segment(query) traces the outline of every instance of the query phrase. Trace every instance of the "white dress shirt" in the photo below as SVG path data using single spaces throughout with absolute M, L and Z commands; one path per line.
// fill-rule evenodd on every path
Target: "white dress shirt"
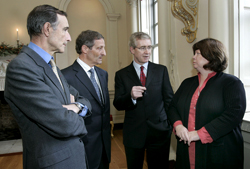
M 140 76 L 141 68 L 139 67 L 143 66 L 144 67 L 143 71 L 145 75 L 145 78 L 147 76 L 148 64 L 148 62 L 147 62 L 142 65 L 139 64 L 134 61 L 133 60 L 133 65 L 135 69 L 139 79 L 140 79 Z M 133 100 L 134 105 L 137 103 L 136 100 L 134 100 L 131 96 L 132 102 Z
M 91 67 L 84 62 L 83 62 L 78 56 L 77 61 L 86 73 L 90 79 L 91 74 L 92 73 L 88 71 L 92 68 L 94 69 L 94 76 L 98 86 L 99 87 L 102 99 L 103 99 L 103 95 L 102 90 L 99 79 L 95 70 L 94 67 Z

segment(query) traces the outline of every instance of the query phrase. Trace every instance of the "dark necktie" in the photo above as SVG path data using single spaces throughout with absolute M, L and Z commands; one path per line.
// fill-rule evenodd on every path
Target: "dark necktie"
M 91 74 L 90 79 L 95 89 L 97 94 L 100 101 L 102 102 L 101 97 L 101 95 L 99 87 L 95 79 L 94 74 L 94 70 L 92 67 L 89 71 Z
M 146 78 L 144 72 L 143 71 L 144 67 L 142 65 L 140 68 L 141 70 L 140 75 L 140 79 L 142 86 L 145 86 L 146 82 Z
M 50 64 L 52 68 L 52 69 L 59 81 L 63 89 L 64 89 L 61 81 L 58 74 L 56 65 L 53 59 L 50 60 Z

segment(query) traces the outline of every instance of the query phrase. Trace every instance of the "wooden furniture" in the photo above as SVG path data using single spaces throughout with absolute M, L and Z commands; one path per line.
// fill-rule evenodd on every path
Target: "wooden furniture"
M 114 137 L 113 131 L 114 127 L 114 124 L 112 115 L 110 115 L 110 119 L 111 129 L 111 137 Z

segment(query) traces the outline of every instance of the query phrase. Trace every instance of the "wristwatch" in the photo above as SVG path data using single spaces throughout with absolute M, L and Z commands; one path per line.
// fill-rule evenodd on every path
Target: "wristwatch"
M 80 113 L 81 112 L 83 108 L 80 104 L 76 102 L 77 103 L 73 103 L 79 108 L 79 112 L 77 113 Z

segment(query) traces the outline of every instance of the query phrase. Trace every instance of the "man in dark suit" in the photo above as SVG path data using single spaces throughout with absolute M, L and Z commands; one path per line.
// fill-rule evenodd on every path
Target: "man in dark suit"
M 66 17 L 66 13 L 48 5 L 42 5 L 34 8 L 29 14 L 27 20 L 27 28 L 31 41 L 28 46 L 24 46 L 20 54 L 10 62 L 7 68 L 5 88 L 4 92 L 6 101 L 8 102 L 17 121 L 22 135 L 23 151 L 23 169 L 49 168 L 58 169 L 83 169 L 87 168 L 85 157 L 85 149 L 81 137 L 85 136 L 87 132 L 84 121 L 83 116 L 88 116 L 86 109 L 91 109 L 91 105 L 88 100 L 80 96 L 77 90 L 69 86 L 58 68 L 56 67 L 52 57 L 54 53 L 62 53 L 68 41 L 72 41 L 68 31 L 69 25 Z
M 88 30 L 81 32 L 76 41 L 76 51 L 79 55 L 79 57 L 72 65 L 67 68 L 62 70 L 62 72 L 70 85 L 74 86 L 78 90 L 80 94 L 85 96 L 90 102 L 92 106 L 92 116 L 85 119 L 85 122 L 88 133 L 83 139 L 85 145 L 88 162 L 90 169 L 108 169 L 110 161 L 111 155 L 111 143 L 110 120 L 110 104 L 108 88 L 108 73 L 104 70 L 100 68 L 95 66 L 102 63 L 102 58 L 106 55 L 105 48 L 105 44 L 104 37 L 99 33 L 95 31 Z
M 117 110 L 125 110 L 125 116 L 123 130 L 123 141 L 125 148 L 128 169 L 138 169 L 142 168 L 143 164 L 145 149 L 146 151 L 146 156 L 148 167 L 150 169 L 155 169 L 168 168 L 170 140 L 172 129 L 168 122 L 166 113 L 173 95 L 173 92 L 169 80 L 168 72 L 166 66 L 155 64 L 149 61 L 152 49 L 150 36 L 148 34 L 141 32 L 136 32 L 131 35 L 129 44 L 130 50 L 134 57 L 134 61 L 128 66 L 116 72 L 115 79 L 115 97 L 113 103 Z

